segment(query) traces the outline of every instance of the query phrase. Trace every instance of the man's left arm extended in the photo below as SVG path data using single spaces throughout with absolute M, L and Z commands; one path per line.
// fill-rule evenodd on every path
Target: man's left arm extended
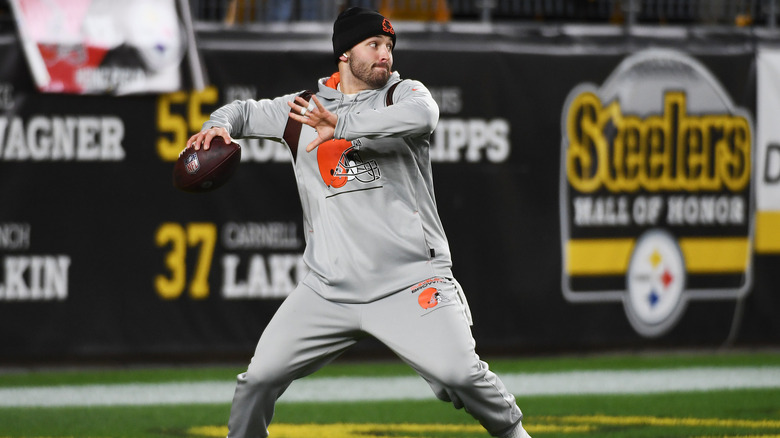
M 371 138 L 392 137 L 402 137 L 424 135 L 432 133 L 438 123 L 439 113 L 438 106 L 428 90 L 419 81 L 405 80 L 399 84 L 394 94 L 395 103 L 390 106 L 374 109 L 365 109 L 347 114 L 339 115 L 335 130 L 334 138 L 342 138 L 348 140 L 352 140 L 363 137 Z

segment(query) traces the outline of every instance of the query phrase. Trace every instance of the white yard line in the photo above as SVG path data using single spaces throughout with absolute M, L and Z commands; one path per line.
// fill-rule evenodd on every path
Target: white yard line
M 512 393 L 525 396 L 571 394 L 629 394 L 750 388 L 780 388 L 780 367 L 711 367 L 656 370 L 596 371 L 514 374 L 502 374 L 501 378 Z M 224 403 L 232 401 L 234 381 L 204 381 L 181 383 L 83 385 L 71 385 L 39 387 L 0 388 L 0 407 L 90 406 Z M 385 377 L 381 378 L 340 377 L 336 378 L 309 378 L 294 382 L 280 400 L 281 403 L 423 399 L 434 399 L 433 394 L 425 382 L 417 377 Z

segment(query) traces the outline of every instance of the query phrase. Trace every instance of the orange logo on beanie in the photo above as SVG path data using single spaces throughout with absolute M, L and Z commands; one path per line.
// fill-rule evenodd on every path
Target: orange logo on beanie
M 420 306 L 424 309 L 429 309 L 435 307 L 439 303 L 441 298 L 439 291 L 435 288 L 431 287 L 422 291 L 418 298 L 418 302 Z
M 395 35 L 395 33 L 392 25 L 389 20 L 385 18 L 382 23 L 382 27 L 383 31 L 389 33 L 393 35 Z

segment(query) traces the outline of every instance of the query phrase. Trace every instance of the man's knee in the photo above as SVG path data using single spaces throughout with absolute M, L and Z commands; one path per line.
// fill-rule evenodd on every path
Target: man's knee
M 446 364 L 436 371 L 435 379 L 442 387 L 454 390 L 464 389 L 472 387 L 485 378 L 487 368 L 479 364 L 474 364 L 459 366 L 446 366 Z
M 292 379 L 289 375 L 289 369 L 284 366 L 276 365 L 266 362 L 259 362 L 253 361 L 245 372 L 238 375 L 238 381 L 239 385 L 258 389 L 278 387 L 286 387 Z

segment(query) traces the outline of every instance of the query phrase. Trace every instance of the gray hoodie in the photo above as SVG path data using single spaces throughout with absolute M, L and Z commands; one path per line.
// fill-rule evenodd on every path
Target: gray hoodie
M 395 71 L 386 85 L 379 89 L 362 91 L 354 95 L 346 95 L 326 85 L 328 78 L 319 80 L 316 95 L 325 108 L 338 116 L 334 140 L 322 144 L 309 154 L 304 147 L 317 136 L 313 128 L 303 124 L 297 139 L 300 149 L 295 143 L 282 140 L 289 118 L 289 103 L 299 92 L 272 99 L 235 101 L 216 110 L 204 127 L 224 126 L 233 138 L 268 138 L 283 142 L 290 147 L 302 207 L 306 246 L 303 257 L 310 271 L 302 281 L 325 298 L 333 301 L 354 303 L 369 302 L 404 289 L 425 279 L 437 276 L 452 277 L 450 250 L 436 207 L 429 153 L 430 137 L 438 121 L 439 110 L 429 91 L 418 81 L 401 79 Z M 390 107 L 385 103 L 388 90 L 397 82 Z

